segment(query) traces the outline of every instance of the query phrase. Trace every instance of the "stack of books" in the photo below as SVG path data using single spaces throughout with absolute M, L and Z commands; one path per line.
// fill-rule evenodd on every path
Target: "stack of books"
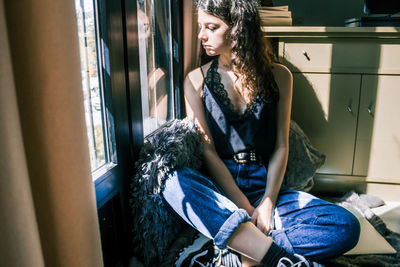
M 259 15 L 261 20 L 261 26 L 291 26 L 292 24 L 292 14 L 290 10 L 289 12 L 288 6 L 273 6 L 269 7 L 263 6 L 258 8 Z

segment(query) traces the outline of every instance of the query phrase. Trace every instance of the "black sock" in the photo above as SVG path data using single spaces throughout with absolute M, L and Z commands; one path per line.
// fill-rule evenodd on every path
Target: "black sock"
M 302 260 L 289 253 L 284 249 L 280 247 L 273 242 L 270 247 L 269 249 L 261 261 L 263 264 L 269 267 L 276 267 L 281 258 L 285 257 L 289 259 L 294 263 L 296 263 Z

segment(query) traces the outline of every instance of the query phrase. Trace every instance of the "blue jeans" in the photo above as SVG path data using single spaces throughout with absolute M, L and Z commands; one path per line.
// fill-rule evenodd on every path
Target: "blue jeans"
M 343 208 L 315 197 L 307 193 L 284 188 L 280 190 L 275 210 L 275 228 L 269 234 L 277 244 L 291 253 L 296 253 L 307 257 L 312 260 L 323 260 L 338 256 L 353 248 L 358 242 L 360 227 L 358 220 L 349 212 Z M 206 236 L 214 240 L 215 245 L 225 249 L 227 240 L 240 224 L 251 219 L 245 210 L 239 208 L 225 196 L 222 190 L 212 181 L 199 172 L 185 167 L 173 171 L 165 181 L 165 187 L 162 194 L 164 198 L 177 214 L 193 227 Z M 239 187 L 255 208 L 260 203 L 265 191 L 267 175 L 266 168 L 262 165 L 254 163 L 246 164 L 238 164 L 231 160 L 224 160 L 225 163 Z

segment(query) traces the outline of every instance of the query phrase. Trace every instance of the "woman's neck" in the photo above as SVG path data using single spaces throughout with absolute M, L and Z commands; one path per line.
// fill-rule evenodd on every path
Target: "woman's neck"
M 227 55 L 229 54 L 221 54 L 219 57 L 219 64 L 225 67 L 226 69 L 231 70 L 232 68 L 231 54 Z

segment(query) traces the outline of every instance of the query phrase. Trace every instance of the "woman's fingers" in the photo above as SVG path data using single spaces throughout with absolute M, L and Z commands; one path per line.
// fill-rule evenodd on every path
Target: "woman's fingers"
M 259 216 L 255 217 L 257 218 L 252 218 L 252 222 L 256 225 L 258 229 L 264 233 L 265 233 L 266 229 L 267 231 L 267 226 L 264 220 Z
M 256 209 L 253 214 L 251 218 L 251 222 L 259 229 L 265 234 L 268 234 L 270 230 L 272 230 L 273 227 L 272 222 L 271 215 L 260 213 L 258 209 Z
M 252 223 L 257 226 L 257 212 L 256 211 L 252 214 L 251 221 Z
M 257 227 L 265 234 L 267 234 L 269 231 L 268 225 L 263 222 L 264 223 L 262 223 Z
M 267 221 L 262 218 L 257 218 L 254 223 L 257 227 L 258 228 L 265 234 L 268 234 L 271 229 L 272 231 L 272 224 L 267 222 Z

